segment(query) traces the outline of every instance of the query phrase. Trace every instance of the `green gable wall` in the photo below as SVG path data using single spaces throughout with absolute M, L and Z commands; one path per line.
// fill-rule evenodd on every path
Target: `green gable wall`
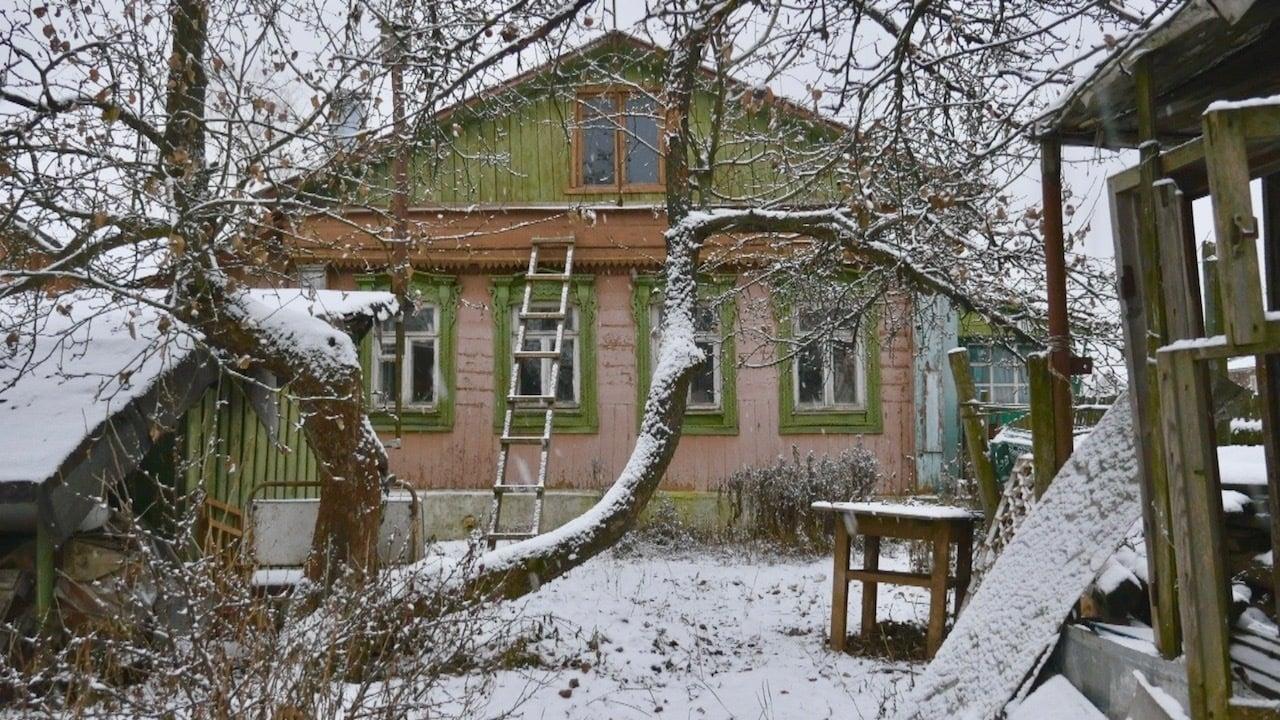
M 411 204 L 419 206 L 611 204 L 656 204 L 664 201 L 662 193 L 570 193 L 572 145 L 576 91 L 585 85 L 629 85 L 657 89 L 663 66 L 654 54 L 635 48 L 607 47 L 529 79 L 495 97 L 461 108 L 424 133 L 412 167 L 413 191 Z M 747 163 L 719 169 L 713 181 L 717 197 L 709 199 L 710 204 L 728 204 L 777 197 L 794 189 L 794 177 L 808 175 L 820 178 L 808 191 L 788 201 L 792 204 L 823 204 L 838 199 L 836 173 L 820 167 L 831 145 L 840 135 L 837 129 L 802 116 L 779 104 L 746 111 L 740 102 L 729 99 L 717 159 Z M 697 138 L 709 137 L 714 96 L 707 87 L 696 91 L 691 122 Z M 372 170 L 372 185 L 384 192 L 390 185 L 386 166 Z M 780 163 L 791 165 L 783 171 L 774 166 Z

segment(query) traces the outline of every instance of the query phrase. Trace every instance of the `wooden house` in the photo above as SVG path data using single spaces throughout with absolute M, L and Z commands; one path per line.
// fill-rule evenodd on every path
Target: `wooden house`
M 409 328 L 403 366 L 401 440 L 392 443 L 391 467 L 398 476 L 423 489 L 447 491 L 481 515 L 493 477 L 512 361 L 513 309 L 521 298 L 522 276 L 535 237 L 571 237 L 575 244 L 572 310 L 559 385 L 550 488 L 589 496 L 612 483 L 632 449 L 658 337 L 657 275 L 664 256 L 665 207 L 660 100 L 654 91 L 662 71 L 663 51 L 629 34 L 613 32 L 442 112 L 422 138 L 410 163 L 406 253 L 419 303 Z M 958 314 L 943 300 L 930 309 L 945 320 L 929 331 L 909 322 L 890 333 L 882 324 L 845 339 L 858 347 L 855 356 L 818 345 L 773 364 L 775 347 L 745 346 L 746 327 L 787 335 L 795 317 L 779 311 L 759 283 L 745 283 L 742 265 L 713 248 L 703 261 L 714 269 L 704 280 L 704 294 L 723 299 L 706 315 L 701 343 L 711 356 L 694 381 L 680 446 L 662 484 L 663 491 L 707 496 L 732 472 L 798 453 L 830 454 L 858 445 L 874 453 L 884 477 L 880 491 L 901 494 L 936 485 L 959 444 L 953 392 L 943 356 L 960 332 Z M 717 205 L 779 197 L 788 190 L 787 176 L 773 164 L 784 153 L 796 164 L 789 172 L 807 173 L 804 163 L 846 128 L 761 87 L 740 95 L 756 105 L 726 129 L 721 153 L 738 159 L 699 181 Z M 302 281 L 339 289 L 388 288 L 395 220 L 384 206 L 353 206 L 316 213 L 293 230 L 292 258 Z M 365 341 L 366 371 L 375 424 L 388 440 L 394 436 L 393 336 L 388 326 Z M 819 205 L 839 197 L 835 175 L 819 175 L 795 204 Z M 692 124 L 706 132 L 715 95 L 702 87 L 694 97 Z M 390 169 L 381 165 L 361 182 L 376 194 L 392 184 Z M 526 366 L 522 386 L 549 382 L 545 367 Z M 517 416 L 518 426 L 536 420 Z

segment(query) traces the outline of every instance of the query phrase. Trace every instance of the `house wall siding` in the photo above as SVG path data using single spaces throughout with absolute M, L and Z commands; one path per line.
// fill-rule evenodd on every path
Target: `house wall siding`
M 778 370 L 775 366 L 738 368 L 737 376 L 739 432 L 736 436 L 684 435 L 661 486 L 668 490 L 715 490 L 723 478 L 743 467 L 771 464 L 779 455 L 791 455 L 793 446 L 801 453 L 834 453 L 861 444 L 878 458 L 884 478 L 880 491 L 903 492 L 915 488 L 914 462 L 915 444 L 911 331 L 906 329 L 880 342 L 880 386 L 883 429 L 880 433 L 779 434 Z M 422 489 L 478 489 L 492 486 L 498 442 L 494 426 L 494 382 L 492 282 L 488 274 L 459 275 L 460 299 L 457 324 L 455 422 L 451 432 L 404 433 L 403 447 L 389 450 L 392 472 Z M 636 328 L 631 312 L 632 278 L 630 273 L 596 273 L 598 433 L 554 435 L 547 485 L 557 489 L 602 489 L 611 484 L 628 459 L 637 434 Z M 739 300 L 739 323 L 761 323 L 760 312 L 743 312 L 744 306 L 759 307 L 759 297 L 748 293 Z M 536 452 L 526 448 L 524 454 L 513 453 L 514 468 L 527 467 L 528 482 L 536 475 Z M 752 352 L 751 365 L 760 365 L 771 353 L 739 340 L 739 357 Z M 355 288 L 355 276 L 347 274 L 335 278 L 334 287 Z

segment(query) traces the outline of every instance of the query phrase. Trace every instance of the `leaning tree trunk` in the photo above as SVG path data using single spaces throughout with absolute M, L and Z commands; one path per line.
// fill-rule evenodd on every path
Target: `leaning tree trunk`
M 679 443 L 690 381 L 704 355 L 694 342 L 694 313 L 697 300 L 696 279 L 699 252 L 706 236 L 699 224 L 686 222 L 693 208 L 689 161 L 689 120 L 694 84 L 704 51 L 711 38 L 740 4 L 737 0 L 725 0 L 707 11 L 705 19 L 679 39 L 668 58 L 665 87 L 666 127 L 666 201 L 669 229 L 666 234 L 663 346 L 650 385 L 639 436 L 627 464 L 605 496 L 586 513 L 560 528 L 530 540 L 489 552 L 480 559 L 478 572 L 467 581 L 468 592 L 485 596 L 513 598 L 526 594 L 611 547 L 636 525 L 642 511 L 658 487 Z
M 202 333 L 205 341 L 244 368 L 263 367 L 288 383 L 292 395 L 300 399 L 303 431 L 317 459 L 322 488 L 313 549 L 306 566 L 307 577 L 328 587 L 345 567 L 362 577 L 377 570 L 376 544 L 381 510 L 380 484 L 386 464 L 385 452 L 364 413 L 361 371 L 350 339 L 323 321 L 308 317 L 298 320 L 305 328 L 264 327 L 252 308 L 253 302 L 218 266 L 217 234 L 221 219 L 202 210 L 210 189 L 205 161 L 207 77 L 205 66 L 209 12 L 208 0 L 175 0 L 172 9 L 173 47 L 168 69 L 165 130 L 160 148 L 163 168 L 172 181 L 173 202 L 179 229 L 172 244 L 176 271 L 175 316 Z

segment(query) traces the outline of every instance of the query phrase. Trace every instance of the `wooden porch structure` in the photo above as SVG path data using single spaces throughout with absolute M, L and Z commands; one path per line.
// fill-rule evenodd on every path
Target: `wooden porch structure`
M 1274 712 L 1235 700 L 1229 656 L 1231 649 L 1229 580 L 1225 556 L 1214 408 L 1222 399 L 1216 370 L 1227 357 L 1256 355 L 1274 549 L 1280 538 L 1280 256 L 1280 100 L 1264 103 L 1219 103 L 1280 93 L 1280 3 L 1246 0 L 1225 3 L 1191 0 L 1158 26 L 1121 49 L 1047 115 L 1040 131 L 1047 157 L 1056 156 L 1062 144 L 1139 148 L 1139 164 L 1110 178 L 1109 187 L 1129 379 L 1139 457 L 1151 609 L 1157 647 L 1165 657 L 1185 656 L 1193 718 L 1275 717 Z M 1192 200 L 1212 197 L 1220 282 L 1202 297 Z M 1262 225 L 1256 220 L 1248 186 L 1255 178 L 1263 181 Z M 1266 259 L 1259 268 L 1259 241 Z

